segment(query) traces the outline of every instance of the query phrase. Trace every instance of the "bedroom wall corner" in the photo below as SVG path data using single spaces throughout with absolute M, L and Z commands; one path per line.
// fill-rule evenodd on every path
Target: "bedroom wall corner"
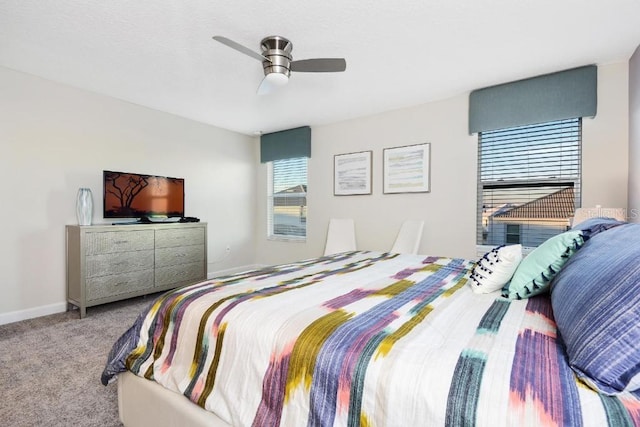
M 629 221 L 636 222 L 640 222 L 640 47 L 639 45 L 631 57 L 629 63 L 629 165 L 628 188 L 628 215 Z
M 627 208 L 628 165 L 629 141 L 629 116 L 628 103 L 629 97 L 628 72 L 629 68 L 627 61 L 598 66 L 598 102 L 597 113 L 595 118 L 583 118 L 582 145 L 582 207 L 609 206 L 614 207 Z
M 251 137 L 43 79 L 0 66 L 0 139 L 4 147 L 0 160 L 0 171 L 2 207 L 0 217 L 4 226 L 0 251 L 0 265 L 3 281 L 0 303 L 0 324 L 62 311 L 66 308 L 65 253 L 65 224 L 76 224 L 75 199 L 79 186 L 92 188 L 94 207 L 93 223 L 110 223 L 102 218 L 102 170 L 107 169 L 185 178 L 185 215 L 196 216 L 208 223 L 208 271 L 213 272 L 254 265 L 255 162 L 255 140 Z

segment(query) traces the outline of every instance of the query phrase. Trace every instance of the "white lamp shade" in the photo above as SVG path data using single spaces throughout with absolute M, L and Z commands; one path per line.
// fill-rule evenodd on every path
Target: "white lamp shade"
M 263 95 L 268 94 L 272 92 L 278 88 L 287 84 L 288 80 L 288 76 L 284 74 L 278 73 L 270 73 L 265 76 L 260 85 L 257 91 L 258 95 Z

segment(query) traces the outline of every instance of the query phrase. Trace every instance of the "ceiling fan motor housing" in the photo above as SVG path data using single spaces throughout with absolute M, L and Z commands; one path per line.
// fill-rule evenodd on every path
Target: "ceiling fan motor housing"
M 290 77 L 290 64 L 292 60 L 292 43 L 286 38 L 279 36 L 270 36 L 265 38 L 261 42 L 261 48 L 263 56 L 269 59 L 262 62 L 265 76 L 272 73 L 278 73 Z

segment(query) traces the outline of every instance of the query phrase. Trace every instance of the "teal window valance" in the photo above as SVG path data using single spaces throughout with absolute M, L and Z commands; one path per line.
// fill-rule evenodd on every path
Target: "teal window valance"
M 469 98 L 469 134 L 474 133 L 580 117 L 595 117 L 597 108 L 597 68 L 594 64 L 559 72 L 472 91 Z
M 277 160 L 302 157 L 311 157 L 311 128 L 307 126 L 295 128 L 261 135 L 261 163 L 271 162 Z

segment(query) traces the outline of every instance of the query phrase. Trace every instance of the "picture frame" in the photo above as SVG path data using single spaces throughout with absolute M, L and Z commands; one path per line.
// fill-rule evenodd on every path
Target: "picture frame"
M 406 193 L 419 193 L 430 192 L 430 143 L 419 144 L 397 147 L 383 149 L 383 194 Z
M 372 194 L 372 151 L 363 151 L 361 152 L 347 153 L 334 155 L 334 196 L 361 195 L 368 195 Z

